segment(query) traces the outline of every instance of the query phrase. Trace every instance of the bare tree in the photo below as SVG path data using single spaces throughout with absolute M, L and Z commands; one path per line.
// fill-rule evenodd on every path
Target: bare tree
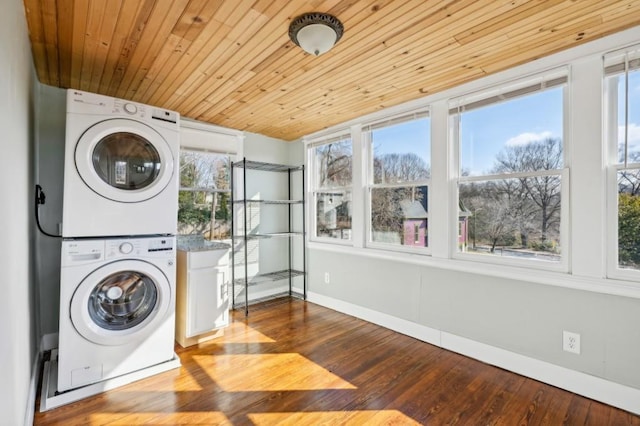
M 404 181 L 412 181 L 430 178 L 430 167 L 421 157 L 414 153 L 406 153 L 402 154 L 394 153 L 374 156 L 374 182 L 379 183 L 388 183 Z
M 640 195 L 640 167 L 635 169 L 629 169 L 620 171 L 618 175 L 618 182 L 619 192 L 628 194 L 633 195 Z M 630 152 L 629 155 L 629 162 L 636 163 L 640 163 L 640 152 Z
M 350 141 L 341 141 L 320 146 L 316 148 L 316 156 L 318 163 L 318 168 L 320 181 L 318 182 L 320 187 L 328 187 L 345 186 L 350 184 L 352 180 L 352 149 Z
M 524 215 L 520 218 L 524 225 L 531 216 L 531 210 L 526 207 L 527 202 L 533 202 L 539 209 L 539 219 L 541 223 L 541 243 L 546 241 L 550 230 L 555 228 L 559 224 L 561 203 L 561 178 L 555 174 L 548 176 L 534 176 L 517 179 L 520 187 L 511 189 L 513 195 L 520 199 L 522 203 L 518 205 Z M 548 138 L 541 141 L 532 142 L 525 145 L 508 146 L 496 156 L 496 165 L 493 170 L 494 173 L 512 173 L 561 169 L 563 164 L 562 143 L 560 139 L 554 138 Z M 517 210 L 511 213 L 516 214 Z
M 515 228 L 513 216 L 513 207 L 508 192 L 500 188 L 500 183 L 492 182 L 466 184 L 460 188 L 460 199 L 465 208 L 472 214 L 470 218 L 470 230 L 474 250 L 476 239 L 490 244 L 490 252 L 494 253 L 498 243 L 504 244 L 513 238 L 513 233 Z
M 417 186 L 410 183 L 429 178 L 430 172 L 428 164 L 420 157 L 412 152 L 403 154 L 391 153 L 390 154 L 378 155 L 374 157 L 374 183 L 392 183 L 409 182 L 408 186 L 389 188 L 375 188 L 371 194 L 372 227 L 373 231 L 391 232 L 402 236 L 403 214 L 401 207 L 401 200 L 419 201 L 426 210 L 426 196 L 427 190 L 425 185 Z

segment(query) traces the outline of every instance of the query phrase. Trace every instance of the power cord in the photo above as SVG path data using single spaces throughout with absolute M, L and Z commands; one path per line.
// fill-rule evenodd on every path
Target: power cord
M 50 237 L 57 238 L 62 238 L 62 235 L 57 235 L 46 232 L 41 226 L 39 219 L 39 206 L 45 204 L 46 197 L 43 191 L 41 186 L 37 184 L 35 188 L 35 217 L 37 226 L 40 232 L 45 235 Z

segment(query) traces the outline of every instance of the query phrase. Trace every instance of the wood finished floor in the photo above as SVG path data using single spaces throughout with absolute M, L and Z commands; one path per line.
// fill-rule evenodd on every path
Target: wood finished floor
M 286 299 L 253 306 L 247 320 L 241 312 L 234 312 L 232 323 L 222 338 L 186 349 L 176 347 L 183 367 L 44 413 L 35 413 L 35 425 L 231 424 L 236 425 L 412 425 L 416 424 L 509 425 L 640 425 L 640 418 L 629 413 L 439 348 L 366 322 L 310 303 Z

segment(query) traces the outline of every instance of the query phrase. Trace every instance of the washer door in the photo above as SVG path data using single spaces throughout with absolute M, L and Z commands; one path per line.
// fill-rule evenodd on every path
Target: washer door
M 123 260 L 111 263 L 96 269 L 81 282 L 75 291 L 70 303 L 71 321 L 76 329 L 84 338 L 101 345 L 121 345 L 139 341 L 155 331 L 159 325 L 165 320 L 173 299 L 170 283 L 165 275 L 156 266 L 140 260 Z
M 169 145 L 163 137 L 151 127 L 137 121 L 125 119 L 111 119 L 96 124 L 83 133 L 76 145 L 75 154 L 75 162 L 79 175 L 88 187 L 98 194 L 108 199 L 119 202 L 141 202 L 154 197 L 164 190 L 169 183 L 174 172 L 174 159 Z

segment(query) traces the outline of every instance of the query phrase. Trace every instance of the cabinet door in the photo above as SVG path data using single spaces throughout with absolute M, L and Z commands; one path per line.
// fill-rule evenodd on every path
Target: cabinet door
M 189 322 L 187 332 L 187 337 L 191 337 L 224 326 L 228 324 L 228 310 L 226 294 L 227 271 L 228 267 L 215 267 L 188 271 L 188 313 L 187 317 Z

